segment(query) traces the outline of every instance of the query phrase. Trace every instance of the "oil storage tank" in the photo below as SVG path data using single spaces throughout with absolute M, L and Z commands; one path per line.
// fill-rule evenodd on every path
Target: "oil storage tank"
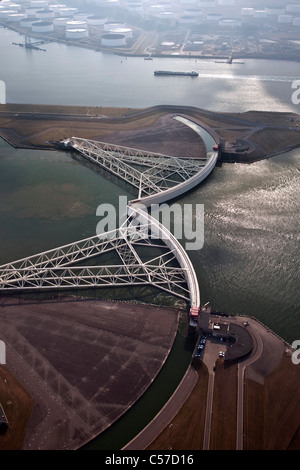
M 219 22 L 219 26 L 223 27 L 232 28 L 237 28 L 241 27 L 242 23 L 241 19 L 237 18 L 221 18 Z
M 22 7 L 20 4 L 13 3 L 9 3 L 8 5 L 9 9 L 14 10 L 16 12 L 20 11 Z
M 64 4 L 49 4 L 48 8 L 53 11 L 57 15 L 59 14 L 59 10 L 62 8 L 66 8 L 67 6 Z
M 91 14 L 92 13 L 86 12 L 76 12 L 78 13 L 74 13 L 74 20 L 79 20 L 86 21 L 87 19 Z
M 70 18 L 68 17 L 55 17 L 53 20 L 54 27 L 55 26 L 64 26 L 64 27 L 66 26 L 66 22 L 70 20 Z
M 300 13 L 300 3 L 295 3 L 297 4 L 288 4 L 286 7 L 286 12 L 293 13 Z
M 278 24 L 292 24 L 293 18 L 293 16 L 291 15 L 278 15 Z
M 73 16 L 78 10 L 77 8 L 73 8 L 63 7 L 65 8 L 60 8 L 59 11 L 60 15 L 66 17 L 66 16 L 70 17 L 74 17 Z
M 254 12 L 254 8 L 251 8 L 245 7 L 241 9 L 241 15 L 244 16 L 248 16 L 246 17 L 253 16 Z
M 37 22 L 36 21 L 36 18 L 29 18 L 25 17 L 24 19 L 21 19 L 20 26 L 26 28 L 31 28 L 33 23 Z
M 281 15 L 285 13 L 285 8 L 273 7 L 266 7 L 266 12 L 267 16 L 276 16 Z
M 104 31 L 108 31 L 107 32 L 111 31 L 115 29 L 122 28 L 126 26 L 126 23 L 124 22 L 109 21 L 111 22 L 106 22 L 104 25 Z
M 37 11 L 38 11 L 42 8 L 38 7 L 36 7 L 30 6 L 25 8 L 25 12 L 27 16 L 28 17 L 32 17 L 37 18 Z
M 83 39 L 88 37 L 89 36 L 88 29 L 84 28 L 72 28 L 70 29 L 66 29 L 66 38 L 69 39 Z
M 204 14 L 203 10 L 197 7 L 189 7 L 191 8 L 187 8 L 184 12 L 184 15 L 188 15 L 197 16 L 199 18 L 203 17 L 204 15 Z
M 131 28 L 117 28 L 112 30 L 112 33 L 124 35 L 126 39 L 131 38 L 132 38 L 132 33 L 133 33 Z
M 201 8 L 212 8 L 216 6 L 216 4 L 215 0 L 200 0 L 198 6 Z
M 24 19 L 26 18 L 26 14 L 24 13 L 13 13 L 9 15 L 8 15 L 7 19 L 9 22 L 13 22 L 16 23 L 20 21 L 22 20 L 20 19 Z
M 167 20 L 171 20 L 176 18 L 176 13 L 173 11 L 160 11 L 159 15 L 160 19 Z
M 208 13 L 207 16 L 206 21 L 210 23 L 219 22 L 222 18 L 222 14 L 216 13 Z
M 94 15 L 90 15 L 87 19 L 87 24 L 90 25 L 100 26 L 104 25 L 107 21 L 107 17 L 100 16 Z
M 48 8 L 48 2 L 45 0 L 33 0 L 30 2 L 30 6 L 35 7 L 40 9 L 44 8 Z
M 8 16 L 15 13 L 15 11 L 13 10 L 0 10 L 0 19 L 4 19 L 7 20 Z
M 36 12 L 36 17 L 42 20 L 46 20 L 51 19 L 51 21 L 54 17 L 54 11 L 49 9 L 41 9 Z
M 267 18 L 267 14 L 266 10 L 254 10 L 253 17 L 256 19 L 263 19 Z
M 69 29 L 82 29 L 82 28 L 86 29 L 87 27 L 87 22 L 83 20 L 70 20 L 66 22 L 66 28 Z
M 32 32 L 43 33 L 45 33 L 52 32 L 54 28 L 53 27 L 53 22 L 40 21 L 32 24 Z
M 101 45 L 108 47 L 121 47 L 126 45 L 126 40 L 125 35 L 116 33 L 106 33 L 108 34 L 103 34 L 101 38 Z

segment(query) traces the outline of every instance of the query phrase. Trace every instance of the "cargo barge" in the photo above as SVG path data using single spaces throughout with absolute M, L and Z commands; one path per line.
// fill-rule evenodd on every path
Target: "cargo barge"
M 170 71 L 166 71 L 156 70 L 158 71 L 154 71 L 154 75 L 161 75 L 178 76 L 190 76 L 194 77 L 199 75 L 198 73 L 194 71 L 188 72 L 182 72 Z

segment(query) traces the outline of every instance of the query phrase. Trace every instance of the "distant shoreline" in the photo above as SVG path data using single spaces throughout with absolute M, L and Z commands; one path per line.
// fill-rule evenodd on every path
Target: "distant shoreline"
M 63 39 L 59 37 L 51 35 L 48 33 L 43 34 L 33 33 L 30 31 L 26 31 L 22 28 L 0 21 L 0 25 L 5 29 L 11 30 L 25 37 L 27 32 L 27 36 L 35 39 L 46 40 L 57 43 L 77 47 L 79 47 L 98 52 L 104 52 L 125 57 L 139 57 L 143 58 L 148 56 L 150 54 L 144 53 L 133 52 L 129 49 L 124 49 L 104 47 L 103 46 L 89 43 L 85 43 L 68 39 Z M 207 54 L 207 55 L 192 53 L 183 53 L 179 54 L 166 52 L 167 53 L 153 53 L 150 55 L 154 58 L 192 59 L 199 60 L 222 60 L 227 59 L 229 53 L 219 54 Z M 235 53 L 232 61 L 239 59 L 277 60 L 284 61 L 300 62 L 300 58 L 299 54 L 292 55 L 291 57 L 286 54 L 281 54 L 275 55 L 261 52 L 259 53 L 253 53 L 243 54 Z

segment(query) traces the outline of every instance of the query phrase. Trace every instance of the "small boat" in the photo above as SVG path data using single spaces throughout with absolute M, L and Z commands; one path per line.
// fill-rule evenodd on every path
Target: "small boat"
M 157 70 L 158 71 L 154 71 L 154 75 L 160 76 L 159 75 L 177 76 L 192 76 L 192 77 L 200 75 L 198 73 L 194 71 L 188 72 L 165 71 Z

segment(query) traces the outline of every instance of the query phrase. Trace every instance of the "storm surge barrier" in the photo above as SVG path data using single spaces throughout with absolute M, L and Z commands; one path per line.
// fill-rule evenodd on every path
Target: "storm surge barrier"
M 66 149 L 74 150 L 94 164 L 101 167 L 135 187 L 138 193 L 137 198 L 130 201 L 127 206 L 125 220 L 117 229 L 106 232 L 0 266 L 0 292 L 54 289 L 70 289 L 141 285 L 150 285 L 183 299 L 190 304 L 190 319 L 197 317 L 200 307 L 200 292 L 197 277 L 190 259 L 182 245 L 170 231 L 150 214 L 147 209 L 153 204 L 160 204 L 175 198 L 194 188 L 212 172 L 218 159 L 218 150 L 213 150 L 214 139 L 203 129 L 197 124 L 181 116 L 174 117 L 193 129 L 203 138 L 203 132 L 209 135 L 204 140 L 207 150 L 205 158 L 193 159 L 175 157 L 76 137 L 69 138 L 62 142 Z M 111 265 L 99 264 L 98 256 L 112 251 L 117 253 L 120 263 Z

